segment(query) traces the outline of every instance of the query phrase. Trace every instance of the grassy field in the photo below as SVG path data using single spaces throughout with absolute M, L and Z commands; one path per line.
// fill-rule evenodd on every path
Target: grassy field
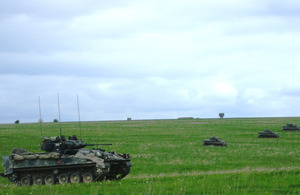
M 86 143 L 112 143 L 112 146 L 103 146 L 104 149 L 121 153 L 130 153 L 133 166 L 130 174 L 120 181 L 107 181 L 88 184 L 72 184 L 48 186 L 38 186 L 20 187 L 10 183 L 6 178 L 0 178 L 0 192 L 4 194 L 129 194 L 268 194 L 300 194 L 300 132 L 283 132 L 280 127 L 289 123 L 300 124 L 300 118 L 242 118 L 240 119 L 205 119 L 171 120 L 124 121 L 98 122 L 83 122 L 81 136 Z M 9 155 L 14 147 L 21 147 L 33 152 L 40 152 L 39 148 L 41 132 L 38 124 L 1 124 L 0 129 L 0 156 Z M 203 146 L 201 142 L 211 136 L 216 136 L 228 142 L 228 147 Z M 43 137 L 59 135 L 59 123 L 43 123 Z M 67 136 L 75 134 L 79 136 L 78 123 L 61 123 L 63 134 Z M 280 133 L 280 139 L 265 139 L 257 137 L 257 132 L 267 129 Z M 4 172 L 1 165 L 0 172 Z

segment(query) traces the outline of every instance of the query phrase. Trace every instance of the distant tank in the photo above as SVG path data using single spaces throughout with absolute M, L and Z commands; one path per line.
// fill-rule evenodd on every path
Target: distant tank
M 2 156 L 4 171 L 1 176 L 6 177 L 12 182 L 21 185 L 30 185 L 34 184 L 39 185 L 43 184 L 52 185 L 56 183 L 62 184 L 67 183 L 77 183 L 81 182 L 88 183 L 95 181 L 108 180 L 119 180 L 126 176 L 129 172 L 132 165 L 130 159 L 129 154 L 119 154 L 115 152 L 107 152 L 102 149 L 87 149 L 86 146 L 103 145 L 112 145 L 110 144 L 86 144 L 76 138 L 75 134 L 67 139 L 63 136 L 51 138 L 42 137 L 41 150 L 46 151 L 41 153 L 33 153 L 21 148 L 15 148 L 10 156 Z
M 258 132 L 258 137 L 263 138 L 279 138 L 279 134 L 275 132 L 273 132 L 270 130 L 267 129 L 262 132 Z
M 299 127 L 295 125 L 291 124 L 287 124 L 286 126 L 282 126 L 282 130 L 285 131 L 299 131 Z
M 226 146 L 227 144 L 227 142 L 219 139 L 215 137 L 210 137 L 210 139 L 203 140 L 203 145 L 207 145 L 222 146 Z

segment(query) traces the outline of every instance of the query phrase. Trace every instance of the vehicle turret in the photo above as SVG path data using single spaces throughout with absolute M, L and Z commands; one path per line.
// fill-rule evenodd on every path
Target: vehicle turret
M 42 151 L 49 152 L 56 152 L 62 154 L 68 154 L 70 155 L 75 154 L 79 151 L 78 150 L 87 146 L 106 145 L 113 145 L 111 144 L 89 144 L 85 143 L 78 139 L 76 135 L 71 135 L 73 136 L 69 136 L 67 140 L 64 136 L 51 137 L 53 138 L 42 137 L 43 141 L 41 143 L 40 148 Z

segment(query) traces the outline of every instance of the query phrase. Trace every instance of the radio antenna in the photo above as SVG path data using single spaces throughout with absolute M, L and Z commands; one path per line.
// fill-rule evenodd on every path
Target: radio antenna
M 80 138 L 81 136 L 81 124 L 80 115 L 80 111 L 79 100 L 78 93 L 77 95 L 77 100 L 78 114 L 79 126 L 80 134 Z
M 41 135 L 42 137 L 43 127 L 42 129 L 42 124 L 43 120 L 42 122 L 41 108 L 40 100 L 40 96 L 38 97 L 39 101 L 39 111 L 40 117 L 39 121 L 40 127 Z
M 59 95 L 60 94 L 57 94 L 58 106 L 59 118 L 60 132 L 60 136 L 62 136 L 62 132 L 61 123 L 61 119 L 60 108 Z

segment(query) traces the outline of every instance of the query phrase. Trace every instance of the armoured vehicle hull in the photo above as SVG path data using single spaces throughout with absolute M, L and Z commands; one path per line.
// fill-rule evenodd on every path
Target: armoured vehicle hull
M 286 126 L 282 126 L 282 130 L 285 131 L 299 131 L 299 127 L 295 125 L 291 124 L 287 124 Z
M 220 146 L 226 146 L 227 144 L 228 143 L 215 137 L 210 137 L 210 139 L 203 140 L 203 145 L 207 145 Z
M 126 176 L 130 171 L 132 165 L 128 154 L 118 154 L 114 152 L 106 152 L 101 149 L 90 149 L 82 148 L 82 149 L 67 151 L 60 153 L 60 151 L 40 153 L 30 153 L 23 149 L 14 149 L 12 154 L 8 156 L 2 156 L 3 164 L 5 171 L 1 176 L 6 177 L 12 182 L 21 185 L 30 185 L 34 184 L 38 185 L 43 184 L 52 185 L 56 183 L 62 184 L 65 183 L 76 183 L 83 182 L 87 183 L 95 181 L 108 180 L 119 180 Z
M 258 137 L 263 138 L 279 138 L 279 134 L 275 132 L 271 132 L 273 131 L 266 129 L 268 130 L 266 130 L 262 132 L 258 132 Z

